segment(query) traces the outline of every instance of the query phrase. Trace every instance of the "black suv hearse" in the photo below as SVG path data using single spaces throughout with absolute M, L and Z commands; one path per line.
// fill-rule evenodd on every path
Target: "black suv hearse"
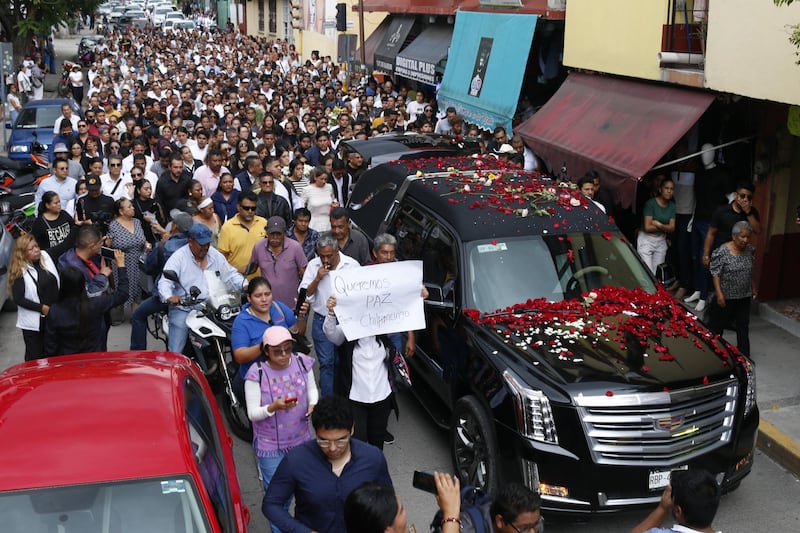
M 753 363 L 711 332 L 657 284 L 611 220 L 571 186 L 512 170 L 493 170 L 493 160 L 466 158 L 455 160 L 398 161 L 377 166 L 361 176 L 350 198 L 351 219 L 371 237 L 386 231 L 398 238 L 397 258 L 423 260 L 423 278 L 431 296 L 425 301 L 426 330 L 417 333 L 417 354 L 411 360 L 414 393 L 438 423 L 449 428 L 454 465 L 462 481 L 493 491 L 504 480 L 519 480 L 541 493 L 545 509 L 582 513 L 627 509 L 657 502 L 673 470 L 699 465 L 715 474 L 725 491 L 734 489 L 751 470 L 758 420 Z

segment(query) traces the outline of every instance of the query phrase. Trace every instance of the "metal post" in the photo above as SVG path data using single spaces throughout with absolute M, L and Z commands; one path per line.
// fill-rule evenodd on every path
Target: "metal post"
M 360 46 L 360 60 L 362 65 L 366 65 L 365 43 L 364 28 L 364 11 L 363 0 L 359 0 L 358 8 L 359 14 L 359 24 L 360 28 L 359 32 Z

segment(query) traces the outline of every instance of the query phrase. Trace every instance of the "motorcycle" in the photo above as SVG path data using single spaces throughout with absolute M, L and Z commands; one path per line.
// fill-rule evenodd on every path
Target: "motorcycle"
M 222 395 L 222 410 L 232 432 L 241 439 L 249 442 L 253 439 L 252 425 L 247 415 L 247 410 L 244 400 L 235 393 L 233 382 L 240 368 L 233 358 L 230 340 L 233 322 L 241 308 L 241 287 L 232 287 L 229 280 L 222 280 L 215 272 L 205 271 L 205 277 L 208 289 L 208 296 L 204 299 L 199 298 L 200 290 L 196 287 L 190 287 L 188 292 L 181 284 L 175 271 L 166 270 L 162 273 L 166 278 L 180 286 L 188 296 L 183 299 L 181 305 L 191 308 L 186 320 L 188 328 L 188 341 L 184 350 L 184 354 L 196 361 L 203 371 L 212 388 Z M 156 338 L 167 342 L 169 331 L 168 310 L 148 318 L 148 331 Z
M 80 66 L 78 63 L 66 60 L 63 63 L 63 71 L 57 87 L 57 94 L 62 98 L 72 97 L 71 84 L 69 80 L 69 75 L 74 67 L 76 65 Z
M 36 212 L 33 192 L 20 195 L 11 195 L 0 199 L 0 221 L 5 227 L 6 230 L 14 239 L 31 232 L 33 223 L 36 218 Z M 24 202 L 24 205 L 15 205 L 15 202 Z
M 15 160 L 4 156 L 0 156 L 0 190 L 4 189 L 21 192 L 33 192 L 38 185 L 45 179 L 50 176 L 50 166 L 46 148 L 38 141 L 37 132 L 33 132 L 34 139 L 30 147 L 30 157 L 31 161 L 27 162 Z

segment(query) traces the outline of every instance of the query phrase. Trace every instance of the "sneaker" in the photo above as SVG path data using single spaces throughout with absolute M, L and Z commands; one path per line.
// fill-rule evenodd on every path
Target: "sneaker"
M 704 311 L 708 305 L 707 301 L 705 300 L 699 300 L 695 308 L 695 312 L 699 313 Z
M 700 291 L 696 291 L 691 294 L 691 295 L 684 299 L 684 303 L 693 303 L 699 300 L 700 300 Z
M 385 431 L 384 440 L 384 444 L 393 444 L 395 441 L 394 435 L 387 430 Z

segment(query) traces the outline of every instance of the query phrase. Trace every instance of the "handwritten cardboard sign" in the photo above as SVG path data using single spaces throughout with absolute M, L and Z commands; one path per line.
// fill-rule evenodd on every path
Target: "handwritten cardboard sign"
M 422 261 L 401 261 L 340 270 L 335 270 L 330 273 L 332 277 L 333 294 L 337 300 L 335 312 L 346 338 L 352 340 L 372 335 L 386 334 L 424 329 L 425 325 L 423 300 L 421 296 L 422 278 Z

